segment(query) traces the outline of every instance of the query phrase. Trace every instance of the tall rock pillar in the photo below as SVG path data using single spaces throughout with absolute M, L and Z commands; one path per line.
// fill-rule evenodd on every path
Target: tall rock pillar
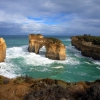
M 0 62 L 4 62 L 4 60 L 6 56 L 6 44 L 4 39 L 2 38 L 0 38 Z

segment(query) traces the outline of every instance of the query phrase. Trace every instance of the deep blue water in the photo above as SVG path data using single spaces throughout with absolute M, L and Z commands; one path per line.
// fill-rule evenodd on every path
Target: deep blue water
M 26 74 L 32 77 L 37 78 L 47 78 L 60 79 L 68 82 L 85 81 L 92 81 L 98 79 L 100 79 L 100 61 L 94 60 L 92 58 L 88 58 L 81 55 L 81 52 L 74 48 L 76 47 L 72 46 L 71 45 L 71 41 L 70 37 L 66 36 L 48 36 L 51 37 L 55 37 L 59 39 L 63 42 L 66 47 L 66 52 L 67 56 L 65 61 L 49 60 L 51 59 L 46 58 L 44 54 L 45 54 L 45 47 L 42 47 L 40 50 L 40 54 L 31 53 L 27 51 L 28 45 L 28 36 L 24 36 L 18 35 L 20 36 L 16 36 L 8 35 L 10 36 L 0 36 L 1 37 L 2 37 L 5 39 L 7 46 L 6 57 L 5 62 L 1 63 L 0 64 L 0 74 L 11 78 L 21 75 L 26 75 Z

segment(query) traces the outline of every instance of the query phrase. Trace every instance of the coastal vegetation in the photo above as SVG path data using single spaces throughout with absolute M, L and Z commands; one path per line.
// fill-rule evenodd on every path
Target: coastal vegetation
M 72 45 L 76 47 L 77 49 L 81 51 L 82 55 L 89 57 L 91 57 L 96 60 L 100 60 L 100 36 L 92 36 L 84 34 L 86 35 L 82 36 L 76 36 L 72 37 L 72 42 L 71 40 Z
M 92 42 L 92 44 L 96 45 L 100 45 L 100 36 L 92 36 L 84 34 L 83 36 L 75 36 L 79 39 L 78 40 L 82 41 L 83 40 L 87 42 Z
M 62 43 L 61 40 L 51 37 L 46 39 L 50 40 L 52 43 L 59 43 L 57 44 Z
M 32 78 L 26 75 L 27 76 L 19 76 L 13 79 L 9 79 L 3 76 L 0 76 L 0 100 L 100 100 L 100 80 L 97 80 L 93 82 L 75 82 L 69 83 L 71 82 L 65 82 L 61 80 L 49 79 L 50 78 L 40 79 L 42 78 L 36 79 Z M 5 82 L 4 80 L 6 80 L 6 84 Z

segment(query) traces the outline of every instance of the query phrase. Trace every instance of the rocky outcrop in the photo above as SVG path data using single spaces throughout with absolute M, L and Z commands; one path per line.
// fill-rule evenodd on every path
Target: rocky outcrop
M 4 39 L 2 38 L 0 38 L 0 62 L 3 62 L 6 56 L 6 44 Z
M 45 79 L 35 79 L 28 76 L 24 76 L 18 77 L 14 79 L 9 79 L 2 76 L 0 76 L 0 100 L 100 100 L 100 80 L 98 80 L 94 82 L 72 82 L 74 83 L 65 82 L 61 80 L 56 80 L 47 78 Z
M 34 53 L 38 54 L 41 47 L 44 46 L 45 46 L 46 50 L 45 56 L 50 59 L 61 60 L 65 60 L 66 58 L 66 48 L 65 47 L 60 40 L 53 38 L 46 38 L 44 37 L 40 34 L 34 35 L 36 34 L 30 34 L 29 37 L 29 47 L 28 48 L 29 52 L 36 52 Z
M 29 47 L 28 48 L 29 52 L 35 52 L 37 55 L 39 53 L 39 49 L 43 46 L 44 37 L 40 34 L 36 35 L 34 34 L 30 34 L 29 37 Z
M 76 37 L 75 35 L 73 38 L 72 36 L 72 41 L 71 42 L 73 46 L 74 46 L 79 50 L 80 50 L 83 55 L 88 57 L 92 57 L 93 59 L 100 60 L 100 46 L 96 45 L 95 45 L 91 42 L 87 42 L 83 40 L 78 39 L 77 35 Z

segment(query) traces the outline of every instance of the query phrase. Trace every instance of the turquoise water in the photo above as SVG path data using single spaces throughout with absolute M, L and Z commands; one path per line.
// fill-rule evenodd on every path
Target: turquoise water
M 71 46 L 71 41 L 70 37 L 64 37 L 52 36 L 58 38 L 65 44 L 66 48 L 66 53 L 67 55 L 66 60 L 63 61 L 51 60 L 45 57 L 45 47 L 42 47 L 40 50 L 40 54 L 31 53 L 27 51 L 28 45 L 28 36 L 0 36 L 4 38 L 7 44 L 7 48 L 6 55 L 7 53 L 6 57 L 5 62 L 0 63 L 0 74 L 8 77 L 11 78 L 21 75 L 26 75 L 26 74 L 34 78 L 47 78 L 60 79 L 69 82 L 86 81 L 92 81 L 98 79 L 100 79 L 100 61 L 94 60 L 91 58 L 89 58 L 82 56 L 80 51 L 76 50 L 74 46 Z

